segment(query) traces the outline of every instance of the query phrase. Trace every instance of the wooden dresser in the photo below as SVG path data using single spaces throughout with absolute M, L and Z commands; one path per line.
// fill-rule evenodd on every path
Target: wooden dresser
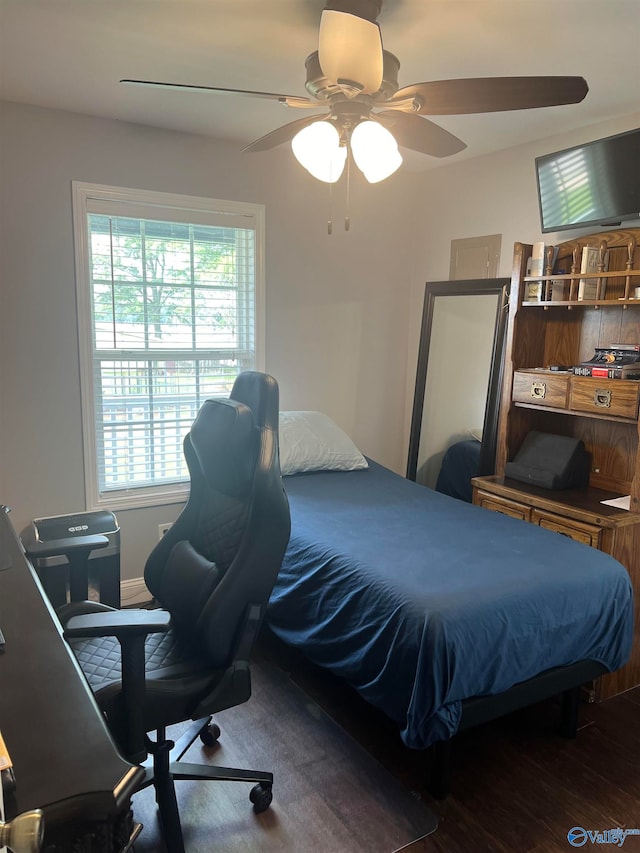
M 640 227 L 593 234 L 560 244 L 554 261 L 550 251 L 544 276 L 525 275 L 533 246 L 516 242 L 509 302 L 504 374 L 500 399 L 496 475 L 473 479 L 473 503 L 545 527 L 611 554 L 629 570 L 636 601 L 634 644 L 630 661 L 619 671 L 603 677 L 595 688 L 595 698 L 604 699 L 640 684 L 640 428 L 639 421 L 640 381 L 583 376 L 549 370 L 551 366 L 572 366 L 592 358 L 596 347 L 610 347 L 614 344 L 640 344 L 640 299 L 634 298 L 635 288 L 640 285 Z M 584 488 L 559 491 L 540 488 L 504 476 L 506 463 L 514 459 L 527 434 L 533 430 L 582 439 L 591 459 L 589 485 Z M 591 246 L 599 250 L 601 263 L 595 275 L 597 282 L 596 299 L 578 300 L 582 247 Z M 604 500 L 630 495 L 630 511 L 604 504 Z M 540 299 L 529 299 L 537 288 L 528 286 L 541 281 Z M 557 299 L 559 287 L 563 299 Z

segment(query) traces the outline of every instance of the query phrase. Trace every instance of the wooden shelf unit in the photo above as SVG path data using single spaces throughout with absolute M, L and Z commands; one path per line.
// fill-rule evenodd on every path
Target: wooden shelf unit
M 640 344 L 640 300 L 632 296 L 640 282 L 640 227 L 585 236 L 559 244 L 554 270 L 547 267 L 544 276 L 526 276 L 526 268 L 533 249 L 531 244 L 515 243 L 505 351 L 505 365 L 499 412 L 498 445 L 495 476 L 474 478 L 474 503 L 544 526 L 610 553 L 629 570 L 636 598 L 634 647 L 628 665 L 602 678 L 597 686 L 597 698 L 606 698 L 640 684 L 640 381 L 605 379 L 548 371 L 550 365 L 574 365 L 592 358 L 596 347 L 609 347 L 614 344 Z M 514 459 L 530 429 L 581 438 L 592 457 L 589 487 L 559 492 L 532 487 L 504 477 L 506 463 Z M 579 271 L 583 246 L 596 246 L 609 253 L 608 270 L 582 276 Z M 569 282 L 568 300 L 525 301 L 529 281 L 544 281 L 543 296 L 549 296 L 554 281 Z M 598 278 L 598 300 L 578 301 L 577 297 L 579 278 Z M 603 505 L 602 500 L 630 494 L 630 512 Z

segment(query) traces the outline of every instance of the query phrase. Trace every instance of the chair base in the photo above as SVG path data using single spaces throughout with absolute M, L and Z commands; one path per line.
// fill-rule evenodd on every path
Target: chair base
M 169 853 L 185 853 L 174 782 L 180 780 L 237 781 L 256 783 L 249 794 L 256 813 L 267 809 L 272 799 L 273 774 L 268 772 L 195 764 L 180 760 L 197 738 L 205 735 L 213 717 L 209 716 L 194 722 L 176 742 L 166 738 L 165 729 L 158 729 L 156 742 L 146 737 L 149 757 L 142 765 L 146 772 L 138 790 L 154 785 L 162 833 Z

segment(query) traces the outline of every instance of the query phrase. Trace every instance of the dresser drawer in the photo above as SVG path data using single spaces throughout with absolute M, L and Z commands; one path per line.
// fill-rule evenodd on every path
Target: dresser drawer
M 549 373 L 516 371 L 514 375 L 512 397 L 515 402 L 525 403 L 558 408 L 566 408 L 567 404 L 570 375 L 553 375 Z
M 601 530 L 598 526 L 580 522 L 550 513 L 544 512 L 533 508 L 531 518 L 531 522 L 539 526 L 581 542 L 595 548 L 599 548 L 600 540 Z
M 531 513 L 531 508 L 524 504 L 502 498 L 493 494 L 476 489 L 474 495 L 474 504 L 478 505 L 486 509 L 497 512 L 519 519 L 526 521 L 530 521 Z
M 634 419 L 638 417 L 638 406 L 640 386 L 639 381 L 602 379 L 591 377 L 577 377 L 573 376 L 570 385 L 569 408 L 573 410 Z

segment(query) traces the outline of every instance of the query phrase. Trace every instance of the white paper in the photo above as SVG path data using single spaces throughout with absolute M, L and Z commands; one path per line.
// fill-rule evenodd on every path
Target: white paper
M 627 495 L 612 499 L 601 501 L 601 503 L 607 505 L 622 509 L 629 511 L 630 509 L 630 495 Z

